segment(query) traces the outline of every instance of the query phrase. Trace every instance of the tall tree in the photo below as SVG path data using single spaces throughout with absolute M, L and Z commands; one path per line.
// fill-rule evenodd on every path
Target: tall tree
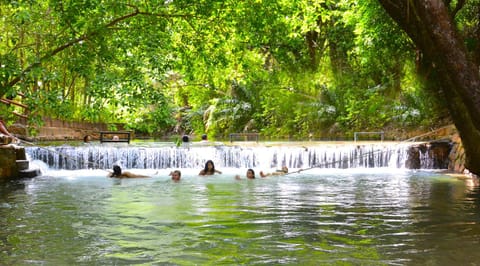
M 467 6 L 467 1 L 433 0 L 404 1 L 378 0 L 387 12 L 400 26 L 408 35 L 417 46 L 421 54 L 421 65 L 427 70 L 422 73 L 429 73 L 425 77 L 435 84 L 440 93 L 436 95 L 442 95 L 448 99 L 448 107 L 455 124 L 458 129 L 464 145 L 466 154 L 466 168 L 478 175 L 480 174 L 480 129 L 480 86 L 479 65 L 475 60 L 480 53 L 477 45 L 472 50 L 467 49 L 467 36 L 477 44 L 480 40 L 478 28 L 480 24 L 478 13 L 478 1 L 469 1 Z M 455 18 L 460 10 L 468 8 L 477 8 L 476 17 L 471 17 L 477 35 L 465 35 L 457 26 Z

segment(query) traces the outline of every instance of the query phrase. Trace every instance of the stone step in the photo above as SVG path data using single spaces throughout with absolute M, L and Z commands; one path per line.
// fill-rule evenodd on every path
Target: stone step
M 32 178 L 37 176 L 41 176 L 41 173 L 40 169 L 30 169 L 26 170 L 20 170 L 19 173 L 19 177 L 22 178 Z
M 27 160 L 16 160 L 16 164 L 18 168 L 18 170 L 25 170 L 29 169 L 29 161 Z

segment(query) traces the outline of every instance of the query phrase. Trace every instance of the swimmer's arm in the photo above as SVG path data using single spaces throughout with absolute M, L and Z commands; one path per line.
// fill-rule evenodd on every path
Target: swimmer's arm
M 136 174 L 129 172 L 123 172 L 122 175 L 129 178 L 145 178 L 150 176 L 148 176 Z

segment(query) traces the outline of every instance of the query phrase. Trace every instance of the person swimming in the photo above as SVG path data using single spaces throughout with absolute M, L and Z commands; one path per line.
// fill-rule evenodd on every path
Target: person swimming
M 181 171 L 179 170 L 175 170 L 171 172 L 170 173 L 171 179 L 175 182 L 176 182 L 180 181 L 181 177 Z
M 150 176 L 148 176 L 136 174 L 126 171 L 122 171 L 121 167 L 117 165 L 114 165 L 113 168 L 113 172 L 110 173 L 106 176 L 113 178 L 146 178 Z
M 274 172 L 269 173 L 265 173 L 262 171 L 260 171 L 260 176 L 262 177 L 273 176 L 277 176 L 284 175 L 288 173 L 288 168 L 285 166 L 283 166 L 281 170 L 277 170 Z
M 205 168 L 200 171 L 199 175 L 203 176 L 208 175 L 215 175 L 213 174 L 217 173 L 221 174 L 222 172 L 218 170 L 216 170 L 214 164 L 212 160 L 208 160 L 205 164 Z
M 255 179 L 255 173 L 253 169 L 248 169 L 246 173 L 246 178 L 249 179 Z M 235 179 L 239 180 L 243 179 L 239 176 L 241 175 L 237 175 L 236 174 Z

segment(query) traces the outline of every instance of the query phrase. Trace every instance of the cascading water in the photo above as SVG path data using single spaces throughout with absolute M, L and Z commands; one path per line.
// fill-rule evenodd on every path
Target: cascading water
M 213 160 L 218 167 L 246 168 L 274 168 L 284 166 L 301 169 L 314 168 L 376 168 L 381 167 L 404 168 L 406 160 L 408 160 L 408 150 L 412 143 L 392 144 L 380 143 L 367 145 L 351 144 L 333 145 L 289 146 L 226 146 L 222 145 L 214 146 L 168 147 L 140 147 L 132 145 L 127 146 L 103 145 L 89 145 L 77 147 L 71 146 L 33 147 L 27 147 L 26 152 L 31 160 L 40 160 L 44 162 L 52 169 L 64 169 L 68 170 L 87 169 L 100 169 L 111 168 L 113 164 L 118 163 L 127 168 L 148 169 L 183 168 L 203 168 L 205 160 Z M 429 158 L 429 152 L 422 152 L 422 168 L 428 168 L 430 161 L 436 158 Z

